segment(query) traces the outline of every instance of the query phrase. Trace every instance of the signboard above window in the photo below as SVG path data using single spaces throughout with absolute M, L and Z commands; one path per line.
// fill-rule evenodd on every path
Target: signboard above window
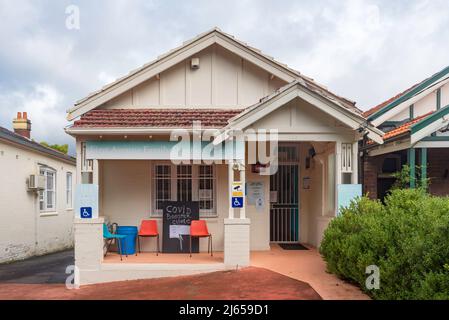
M 200 141 L 194 143 L 190 142 L 162 141 L 86 141 L 86 159 L 117 160 L 196 160 L 243 160 L 245 153 L 244 143 L 241 141 L 230 141 L 214 146 L 212 142 Z

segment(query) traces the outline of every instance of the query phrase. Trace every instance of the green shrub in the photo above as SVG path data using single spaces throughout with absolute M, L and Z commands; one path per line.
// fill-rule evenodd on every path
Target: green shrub
M 320 251 L 328 265 L 328 270 L 340 277 L 359 284 L 362 289 L 376 299 L 449 299 L 449 270 L 446 264 L 449 262 L 449 198 L 433 197 L 419 189 L 399 189 L 392 191 L 383 204 L 363 197 L 353 201 L 349 207 L 343 209 L 340 216 L 332 220 L 324 235 Z M 365 270 L 368 265 L 377 265 L 380 270 L 380 290 L 366 290 L 365 283 L 367 276 Z

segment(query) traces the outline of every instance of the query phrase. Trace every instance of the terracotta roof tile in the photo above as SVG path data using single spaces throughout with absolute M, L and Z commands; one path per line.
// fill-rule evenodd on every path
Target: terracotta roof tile
M 95 127 L 144 127 L 167 128 L 191 128 L 194 121 L 201 121 L 202 128 L 222 128 L 228 124 L 228 120 L 235 116 L 243 111 L 242 109 L 179 109 L 175 108 L 171 109 L 154 109 L 121 109 L 93 110 L 81 116 L 80 120 L 75 121 L 73 127 L 79 128 L 84 127 L 90 128 Z

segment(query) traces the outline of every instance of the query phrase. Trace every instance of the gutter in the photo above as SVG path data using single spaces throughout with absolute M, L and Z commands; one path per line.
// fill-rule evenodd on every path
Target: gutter
M 65 128 L 65 132 L 70 135 L 121 135 L 125 134 L 130 135 L 155 134 L 171 134 L 173 131 L 180 130 L 190 133 L 198 129 L 188 128 L 173 127 L 171 128 L 131 128 L 127 127 L 123 128 L 119 127 L 109 128 L 100 128 L 96 127 L 88 128 L 79 128 L 69 127 Z M 217 128 L 201 128 L 201 130 L 220 130 Z

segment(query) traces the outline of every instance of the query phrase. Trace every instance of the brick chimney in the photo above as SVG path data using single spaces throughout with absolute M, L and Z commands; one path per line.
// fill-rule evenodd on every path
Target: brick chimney
M 27 117 L 27 112 L 18 112 L 17 115 L 17 119 L 16 117 L 13 121 L 13 128 L 15 133 L 20 135 L 28 139 L 30 139 L 31 135 L 30 136 L 31 130 L 31 122 Z

